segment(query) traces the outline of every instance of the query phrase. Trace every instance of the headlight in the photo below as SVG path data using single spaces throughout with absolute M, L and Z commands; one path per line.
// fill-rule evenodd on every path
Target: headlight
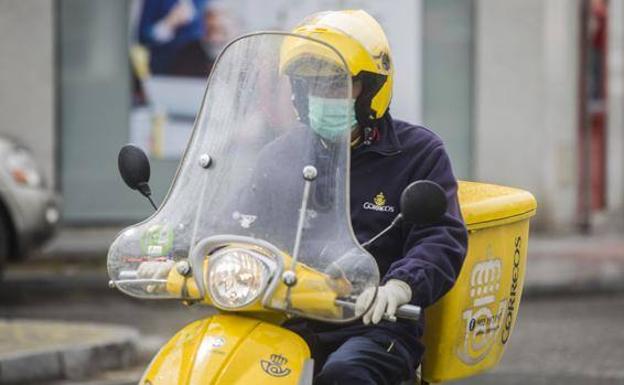
M 8 155 L 6 159 L 6 166 L 8 171 L 15 183 L 34 188 L 42 187 L 43 181 L 35 162 L 30 153 L 26 149 L 19 147 L 15 147 Z
M 266 257 L 255 251 L 243 248 L 225 248 L 218 251 L 210 257 L 204 282 L 215 305 L 226 309 L 243 307 L 258 299 L 266 287 L 269 279 L 270 270 L 265 261 Z

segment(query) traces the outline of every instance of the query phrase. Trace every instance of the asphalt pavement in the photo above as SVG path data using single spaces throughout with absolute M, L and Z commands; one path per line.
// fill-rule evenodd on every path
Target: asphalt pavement
M 508 345 L 508 349 L 499 366 L 491 372 L 456 383 L 463 385 L 513 385 L 520 384 L 577 385 L 607 385 L 624 384 L 624 334 L 620 331 L 624 323 L 624 293 L 606 293 L 592 294 L 579 294 L 526 298 L 521 302 L 517 325 Z M 135 383 L 152 356 L 160 346 L 184 325 L 193 320 L 207 316 L 210 311 L 201 307 L 186 307 L 174 301 L 140 301 L 121 295 L 100 295 L 95 301 L 86 293 L 81 295 L 39 297 L 37 301 L 20 301 L 0 307 L 0 318 L 8 316 L 47 320 L 53 319 L 86 322 L 97 320 L 102 322 L 135 328 L 140 331 L 138 358 L 134 366 L 120 370 L 106 371 L 84 379 L 66 380 L 50 383 L 54 385 L 117 385 Z
M 134 328 L 118 325 L 108 325 L 90 322 L 36 320 L 8 317 L 0 321 L 0 384 L 45 381 L 56 378 L 79 379 L 91 376 L 98 372 L 129 367 L 136 363 L 136 346 L 140 335 Z
M 624 370 L 621 364 L 624 360 L 624 333 L 619 331 L 624 322 L 624 241 L 618 236 L 576 236 L 554 237 L 532 233 L 529 245 L 528 267 L 523 303 L 512 342 L 501 364 L 492 372 L 456 384 L 567 384 L 624 384 Z M 140 333 L 126 363 L 106 368 L 90 367 L 82 372 L 75 370 L 68 375 L 61 370 L 61 378 L 53 385 L 115 385 L 136 382 L 144 366 L 160 345 L 186 323 L 209 314 L 211 310 L 199 307 L 188 308 L 174 301 L 138 301 L 108 288 L 105 262 L 106 250 L 120 228 L 106 228 L 66 229 L 42 251 L 25 263 L 13 266 L 8 270 L 0 292 L 0 319 L 58 321 L 72 328 L 70 322 L 131 330 Z M 2 346 L 13 346 L 14 342 L 0 336 L 0 383 L 2 378 Z
M 624 293 L 604 293 L 592 294 L 586 293 L 561 296 L 553 296 L 524 299 L 520 307 L 518 321 L 508 349 L 498 367 L 491 372 L 468 380 L 456 382 L 463 385 L 526 385 L 619 385 L 624 384 L 624 333 L 621 328 L 624 323 Z

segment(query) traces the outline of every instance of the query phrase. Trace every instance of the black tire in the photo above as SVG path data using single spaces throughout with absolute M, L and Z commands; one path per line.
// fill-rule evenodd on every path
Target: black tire
M 11 232 L 9 227 L 10 225 L 6 217 L 2 214 L 0 214 L 0 279 L 7 261 L 8 261 L 9 257 L 11 241 Z

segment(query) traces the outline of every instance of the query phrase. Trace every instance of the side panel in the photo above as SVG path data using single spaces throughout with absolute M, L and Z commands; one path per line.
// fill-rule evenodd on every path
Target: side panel
M 219 314 L 210 318 L 193 322 L 181 330 L 164 346 L 153 360 L 139 384 L 144 385 L 161 385 L 252 384 L 256 385 L 269 384 L 296 384 L 305 362 L 311 355 L 306 344 L 298 335 L 280 327 L 257 320 L 236 315 Z
M 426 322 L 427 326 L 424 337 L 426 350 L 423 362 L 423 378 L 430 382 L 439 382 L 462 378 L 479 373 L 495 366 L 501 359 L 514 326 L 522 293 L 526 264 L 529 219 L 517 222 L 470 231 L 468 253 L 464 265 L 455 286 L 439 301 L 426 311 Z
M 252 384 L 257 385 L 261 384 L 292 385 L 298 384 L 300 374 L 303 370 L 306 360 L 310 358 L 309 348 L 303 340 L 297 335 L 280 327 L 266 323 L 260 323 L 245 340 L 240 348 L 234 353 L 222 372 L 216 384 Z M 193 382 L 194 385 L 201 382 Z

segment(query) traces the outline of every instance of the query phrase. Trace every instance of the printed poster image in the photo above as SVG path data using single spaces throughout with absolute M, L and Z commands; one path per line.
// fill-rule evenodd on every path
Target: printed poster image
M 218 1 L 198 0 L 135 0 L 131 5 L 129 53 L 132 72 L 132 106 L 130 114 L 130 126 L 129 141 L 138 145 L 147 151 L 150 157 L 160 159 L 180 159 L 192 131 L 194 121 L 200 106 L 210 71 L 219 52 L 231 37 L 231 23 Z
M 210 71 L 219 53 L 226 44 L 236 37 L 252 31 L 269 30 L 289 31 L 308 14 L 321 11 L 345 9 L 364 9 L 379 21 L 386 33 L 392 49 L 395 69 L 395 83 L 392 110 L 395 117 L 415 121 L 421 119 L 420 73 L 421 32 L 417 22 L 421 17 L 421 1 L 397 0 L 395 6 L 387 7 L 385 3 L 368 0 L 301 0 L 297 1 L 263 0 L 132 0 L 130 14 L 129 58 L 132 71 L 132 105 L 130 115 L 129 141 L 142 147 L 151 158 L 176 160 L 180 159 L 192 132 L 193 124 L 201 103 Z

